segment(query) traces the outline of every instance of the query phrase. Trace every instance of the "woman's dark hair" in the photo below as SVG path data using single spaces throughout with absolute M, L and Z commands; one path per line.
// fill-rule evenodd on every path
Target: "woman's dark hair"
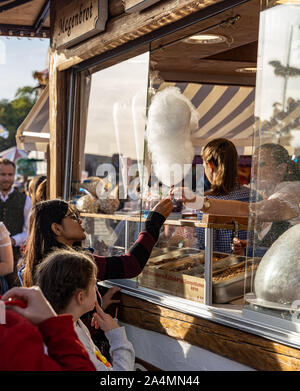
M 57 199 L 39 202 L 33 206 L 29 219 L 29 234 L 24 253 L 24 258 L 25 268 L 23 274 L 23 280 L 24 286 L 29 287 L 34 283 L 33 278 L 36 267 L 49 252 L 56 247 L 67 247 L 58 242 L 54 233 L 51 228 L 52 223 L 61 223 L 62 219 L 66 216 L 67 212 L 71 207 L 69 203 L 63 200 Z
M 97 268 L 92 258 L 92 256 L 82 252 L 78 252 L 74 250 L 56 249 L 50 253 L 36 269 L 35 280 L 45 296 L 57 313 L 61 313 L 67 307 L 76 291 L 81 290 L 87 290 L 88 287 L 93 278 L 96 278 Z
M 299 181 L 300 179 L 300 173 L 299 169 L 297 165 L 291 158 L 287 150 L 281 145 L 279 144 L 267 143 L 262 145 L 257 148 L 257 150 L 259 150 L 264 149 L 270 151 L 272 157 L 275 161 L 277 165 L 284 163 L 288 164 L 287 165 L 287 169 L 283 179 L 283 181 Z
M 211 183 L 211 189 L 205 194 L 212 195 L 225 195 L 232 191 L 238 183 L 239 186 L 238 169 L 238 156 L 236 148 L 232 142 L 224 138 L 219 138 L 211 141 L 204 147 L 202 155 L 203 159 L 206 163 L 211 162 L 214 166 L 216 170 L 216 174 L 214 182 L 215 183 Z

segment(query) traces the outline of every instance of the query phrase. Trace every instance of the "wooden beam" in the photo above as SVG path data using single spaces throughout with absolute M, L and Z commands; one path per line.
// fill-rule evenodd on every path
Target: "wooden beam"
M 124 11 L 125 6 L 124 4 L 124 0 L 109 0 L 108 3 L 108 13 L 110 18 L 121 15 L 125 10 Z
M 190 0 L 171 0 L 167 2 L 160 2 L 155 6 L 148 9 L 141 13 L 135 14 L 126 14 L 121 17 L 117 17 L 109 20 L 106 27 L 106 31 L 92 38 L 83 44 L 68 50 L 62 51 L 57 63 L 59 70 L 64 70 L 81 62 L 95 56 L 116 48 L 124 44 L 154 31 L 164 26 L 168 25 L 194 13 L 217 3 L 221 3 L 221 0 L 192 1 Z M 54 2 L 54 6 L 58 6 L 57 2 Z
M 47 18 L 49 14 L 50 10 L 50 0 L 47 0 L 41 10 L 34 24 L 33 29 L 36 33 L 38 33 L 42 27 L 43 24 Z
M 169 72 L 161 71 L 160 74 L 164 81 L 169 82 L 184 82 L 188 81 L 192 83 L 216 84 L 225 85 L 245 86 L 249 86 L 254 87 L 256 82 L 255 74 L 244 74 L 236 73 L 236 75 L 228 74 L 229 75 L 211 73 L 189 72 Z
M 169 336 L 178 340 L 183 340 L 191 344 L 202 348 L 258 370 L 273 371 L 300 371 L 300 350 L 274 342 L 258 336 L 200 318 L 189 315 L 150 303 L 146 301 L 123 294 L 121 296 L 121 305 L 118 317 L 121 321 L 135 326 L 139 328 L 155 331 Z
M 31 2 L 33 0 L 16 0 L 4 5 L 0 6 L 0 13 L 18 7 L 27 3 Z
M 255 41 L 248 44 L 236 47 L 236 48 L 225 51 L 205 58 L 207 60 L 233 61 L 246 62 L 252 62 L 256 64 L 257 58 L 258 41 Z
M 56 61 L 57 55 L 55 52 L 51 52 L 49 66 L 49 78 L 51 81 L 49 89 L 49 117 L 50 133 L 49 152 L 50 172 L 51 174 L 49 178 L 49 195 L 51 199 L 63 196 L 63 191 L 62 187 L 63 183 L 65 160 L 66 134 L 66 114 L 67 100 L 66 87 L 68 84 L 67 76 L 66 72 L 59 72 L 56 66 Z

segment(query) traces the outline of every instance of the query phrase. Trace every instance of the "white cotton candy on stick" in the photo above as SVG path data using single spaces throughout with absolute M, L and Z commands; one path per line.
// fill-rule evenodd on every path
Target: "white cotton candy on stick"
M 192 163 L 194 155 L 194 148 L 191 139 L 191 132 L 198 128 L 198 124 L 199 116 L 195 108 L 189 100 L 175 87 L 168 87 L 155 95 L 151 103 L 148 114 L 147 133 L 148 148 L 151 155 L 154 173 L 163 184 L 169 186 L 178 184 L 182 180 L 189 170 L 188 165 Z

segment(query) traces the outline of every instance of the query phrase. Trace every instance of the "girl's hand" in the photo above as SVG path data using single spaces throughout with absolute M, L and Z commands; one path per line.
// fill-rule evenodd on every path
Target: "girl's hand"
M 170 190 L 170 196 L 175 199 L 183 202 L 188 208 L 195 209 L 201 209 L 203 205 L 204 200 L 204 196 L 196 195 L 190 188 L 186 187 L 176 187 Z
M 117 323 L 110 315 L 105 313 L 101 308 L 97 302 L 96 303 L 96 311 L 93 315 L 93 317 L 91 322 L 91 326 L 96 328 L 97 329 L 101 328 L 104 332 L 120 327 Z
M 185 203 L 188 202 L 194 202 L 196 198 L 196 196 L 195 194 L 190 188 L 186 187 L 175 187 L 170 190 L 170 194 L 174 199 L 179 200 Z
M 116 286 L 113 287 L 108 289 L 108 290 L 102 297 L 102 309 L 105 310 L 109 307 L 110 304 L 119 303 L 120 303 L 120 300 L 113 300 L 112 298 L 115 294 L 121 290 L 121 288 Z
M 170 198 L 165 198 L 167 199 L 163 199 L 156 204 L 151 210 L 159 213 L 165 217 L 167 220 L 167 218 L 170 214 L 172 212 L 173 206 L 172 202 Z

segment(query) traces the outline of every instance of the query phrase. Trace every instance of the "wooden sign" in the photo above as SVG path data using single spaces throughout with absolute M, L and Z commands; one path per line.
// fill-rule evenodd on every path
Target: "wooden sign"
M 107 0 L 74 0 L 67 3 L 60 2 L 56 2 L 57 6 L 55 12 L 54 25 L 52 43 L 56 48 L 68 48 L 105 30 L 105 26 L 108 16 L 108 5 Z M 61 3 L 63 7 L 59 7 Z
M 138 0 L 125 0 L 125 12 L 128 13 L 132 13 L 139 12 L 153 5 L 154 4 L 159 2 L 161 0 L 142 0 L 144 1 Z

